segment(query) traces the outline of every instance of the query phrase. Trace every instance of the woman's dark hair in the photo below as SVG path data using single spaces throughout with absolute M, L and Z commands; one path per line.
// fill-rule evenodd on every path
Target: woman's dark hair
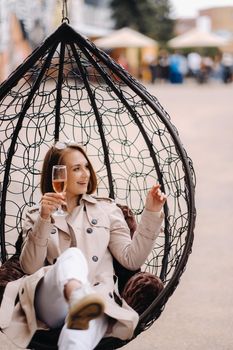
M 62 148 L 57 148 L 56 145 L 51 147 L 47 152 L 45 156 L 42 169 L 40 187 L 42 194 L 49 192 L 54 192 L 52 184 L 52 169 L 54 165 L 63 164 L 63 160 L 66 153 L 76 150 L 82 153 L 87 160 L 90 172 L 90 177 L 88 186 L 87 191 L 88 194 L 92 194 L 96 190 L 97 186 L 97 179 L 96 174 L 90 161 L 87 156 L 87 155 L 82 146 L 73 144 L 71 145 L 67 145 Z

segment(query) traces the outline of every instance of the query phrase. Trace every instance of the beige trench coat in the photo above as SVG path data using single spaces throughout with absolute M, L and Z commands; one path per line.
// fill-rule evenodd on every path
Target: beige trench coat
M 61 253 L 68 248 L 75 245 L 82 250 L 87 259 L 89 270 L 89 280 L 96 290 L 104 296 L 106 304 L 105 313 L 116 320 L 111 333 L 106 335 L 123 339 L 130 339 L 138 322 L 138 315 L 124 300 L 121 307 L 114 300 L 112 291 L 118 292 L 113 277 L 114 273 L 112 255 L 126 268 L 133 270 L 140 268 L 153 248 L 155 240 L 159 233 L 164 214 L 151 212 L 144 210 L 136 231 L 131 242 L 129 230 L 122 213 L 113 200 L 106 198 L 98 198 L 88 195 L 83 195 L 81 202 L 81 208 L 83 205 L 83 222 L 81 227 L 75 218 L 80 207 L 75 208 L 73 212 L 66 217 L 56 217 L 52 223 L 41 219 L 39 215 L 39 207 L 29 210 L 25 222 L 24 232 L 26 236 L 21 256 L 21 265 L 27 276 L 8 284 L 5 291 L 0 312 L 0 326 L 5 334 L 19 347 L 26 348 L 31 338 L 37 329 L 46 328 L 45 324 L 36 319 L 34 307 L 34 295 L 37 284 L 51 266 L 43 266 L 47 264 L 53 264 Z M 14 308 L 14 302 L 18 291 L 19 301 Z

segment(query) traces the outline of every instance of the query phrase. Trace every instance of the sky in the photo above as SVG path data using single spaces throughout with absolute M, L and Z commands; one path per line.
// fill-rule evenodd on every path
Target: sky
M 198 10 L 210 7 L 232 6 L 233 6 L 233 0 L 170 0 L 170 2 L 173 8 L 174 8 L 173 15 L 174 18 L 179 17 L 194 17 L 198 14 Z

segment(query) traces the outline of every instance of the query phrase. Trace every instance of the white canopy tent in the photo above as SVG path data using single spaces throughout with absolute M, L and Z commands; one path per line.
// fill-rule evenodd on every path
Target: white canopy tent
M 151 61 L 151 57 L 156 57 L 158 49 L 158 45 L 157 41 L 139 32 L 127 27 L 114 31 L 107 35 L 94 41 L 95 45 L 105 50 L 112 50 L 115 54 L 117 53 L 118 58 L 113 56 L 119 63 L 119 52 L 121 52 L 120 56 L 124 56 L 126 61 L 128 62 L 128 68 L 129 72 L 137 77 L 144 74 L 147 75 L 148 57 Z
M 152 46 L 158 46 L 157 41 L 154 40 L 130 28 L 126 27 L 112 32 L 106 36 L 105 36 L 94 41 L 95 45 L 99 47 L 104 49 L 125 48 L 140 48 Z
M 227 44 L 229 42 L 228 41 L 220 36 L 208 31 L 202 30 L 198 28 L 194 28 L 187 32 L 172 39 L 168 42 L 168 44 L 171 48 L 175 48 L 198 47 L 221 47 Z

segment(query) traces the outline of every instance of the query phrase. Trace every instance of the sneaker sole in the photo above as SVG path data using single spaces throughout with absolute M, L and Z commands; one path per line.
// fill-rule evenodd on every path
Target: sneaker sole
M 98 297 L 91 295 L 84 297 L 81 301 L 76 304 L 74 304 L 70 309 L 67 318 L 67 328 L 72 329 L 85 330 L 89 328 L 89 323 L 92 319 L 96 319 L 104 313 L 104 303 L 102 299 Z

